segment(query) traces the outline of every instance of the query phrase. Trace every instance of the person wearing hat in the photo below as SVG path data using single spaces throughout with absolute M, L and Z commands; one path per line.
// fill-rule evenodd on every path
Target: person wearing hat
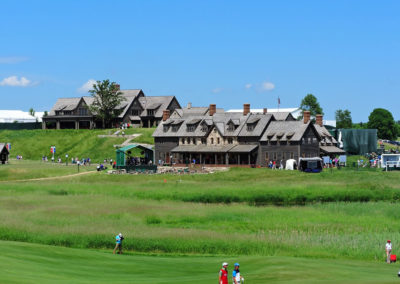
M 115 254 L 117 249 L 118 249 L 118 254 L 122 254 L 122 242 L 124 238 L 122 234 L 123 233 L 119 233 L 115 238 L 116 238 L 116 245 L 113 251 L 113 254 Z
M 390 259 L 392 248 L 391 241 L 389 240 L 387 240 L 386 246 L 385 250 L 386 250 L 387 259 L 387 263 L 390 263 Z
M 235 267 L 232 274 L 233 278 L 233 284 L 241 284 L 243 280 L 244 283 L 244 278 L 240 275 L 239 266 L 240 266 L 239 263 L 235 263 L 234 266 Z
M 228 284 L 228 269 L 227 271 L 228 264 L 227 262 L 223 262 L 222 265 L 222 267 L 220 271 L 219 272 L 219 284 Z

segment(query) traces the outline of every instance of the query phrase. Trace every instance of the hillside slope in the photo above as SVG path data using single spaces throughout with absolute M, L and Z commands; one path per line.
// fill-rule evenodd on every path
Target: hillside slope
M 70 159 L 73 157 L 83 158 L 90 157 L 94 162 L 115 157 L 115 149 L 113 145 L 122 143 L 127 139 L 114 137 L 100 138 L 97 135 L 113 133 L 116 130 L 74 130 L 65 129 L 61 130 L 0 130 L 0 142 L 11 142 L 11 158 L 15 158 L 18 155 L 22 155 L 24 159 L 40 160 L 44 154 L 51 158 L 50 147 L 56 145 L 56 153 L 55 157 L 61 157 L 63 162 L 67 153 Z M 136 129 L 129 132 L 143 133 L 143 137 L 139 137 L 133 141 L 142 142 L 151 142 L 151 136 L 153 129 Z

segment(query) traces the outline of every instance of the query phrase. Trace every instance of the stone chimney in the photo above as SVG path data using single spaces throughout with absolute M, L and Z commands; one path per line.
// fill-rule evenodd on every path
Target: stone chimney
M 165 121 L 169 119 L 170 115 L 170 110 L 163 110 L 163 115 L 162 120 Z
M 119 91 L 120 89 L 120 85 L 119 84 L 115 84 L 116 91 Z
M 187 109 L 191 109 L 192 107 L 192 103 L 190 102 L 188 102 L 187 107 Z
M 244 104 L 243 107 L 243 115 L 245 116 L 250 113 L 250 104 Z
M 323 125 L 323 115 L 319 114 L 317 114 L 316 117 L 316 124 L 317 124 L 322 127 Z
M 303 118 L 304 124 L 308 123 L 310 120 L 310 111 L 303 111 Z
M 209 107 L 209 115 L 212 116 L 216 113 L 216 104 L 210 104 Z
M 264 115 L 267 114 L 267 108 L 263 108 L 263 113 Z

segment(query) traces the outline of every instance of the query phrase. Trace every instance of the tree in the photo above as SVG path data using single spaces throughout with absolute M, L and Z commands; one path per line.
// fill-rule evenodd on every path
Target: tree
M 340 109 L 335 112 L 336 124 L 336 128 L 352 128 L 352 123 L 351 112 L 348 110 L 347 109 L 343 110 Z
M 35 110 L 32 108 L 29 109 L 29 113 L 31 116 L 35 116 Z
M 122 109 L 117 109 L 121 102 L 125 100 L 115 82 L 111 82 L 107 79 L 108 80 L 98 81 L 93 85 L 93 89 L 89 91 L 89 92 L 94 99 L 93 103 L 89 107 L 90 111 L 97 116 L 97 118 L 101 120 L 103 128 L 110 126 L 114 118 L 118 117 L 118 116 L 122 111 Z
M 302 119 L 303 115 L 303 112 L 306 111 L 310 111 L 310 115 L 314 117 L 318 114 L 324 114 L 322 109 L 320 105 L 315 96 L 311 94 L 307 94 L 302 100 L 301 102 L 300 109 L 302 110 L 301 117 Z
M 397 130 L 395 124 L 395 122 L 392 115 L 388 110 L 380 108 L 377 108 L 372 111 L 370 115 L 369 114 L 368 128 L 377 129 L 378 131 L 378 137 L 381 139 L 387 139 L 392 140 L 397 139 Z
M 46 117 L 48 116 L 48 111 L 44 111 L 44 112 L 43 116 Z

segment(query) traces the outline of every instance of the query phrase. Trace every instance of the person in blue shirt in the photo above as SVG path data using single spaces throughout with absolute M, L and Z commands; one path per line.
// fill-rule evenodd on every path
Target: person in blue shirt
M 233 284 L 240 284 L 244 282 L 244 278 L 241 275 L 239 269 L 239 265 L 240 267 L 239 263 L 235 263 L 234 265 L 234 269 L 232 273 L 233 280 Z
M 122 242 L 124 238 L 122 234 L 123 233 L 120 233 L 115 237 L 116 241 L 116 245 L 113 251 L 113 254 L 115 254 L 118 248 L 118 254 L 122 254 Z

